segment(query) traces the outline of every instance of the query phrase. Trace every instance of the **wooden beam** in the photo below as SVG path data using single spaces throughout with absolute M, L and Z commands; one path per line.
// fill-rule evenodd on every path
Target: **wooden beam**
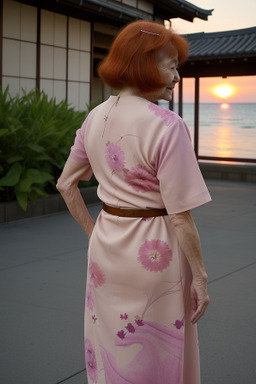
M 195 91 L 194 116 L 194 148 L 196 156 L 198 159 L 199 151 L 199 77 L 196 77 L 195 80 Z
M 245 158 L 229 157 L 211 156 L 206 156 L 202 155 L 201 157 L 199 154 L 198 159 L 201 160 L 219 161 L 233 162 L 246 163 L 256 163 L 256 159 L 254 158 Z
M 237 59 L 233 61 L 231 59 L 223 60 L 215 61 L 217 60 L 196 60 L 192 62 L 187 62 L 181 67 L 179 72 L 182 77 L 203 77 L 240 76 L 252 76 L 256 75 L 256 58 L 241 59 Z
M 40 90 L 40 73 L 41 71 L 40 66 L 41 48 L 41 9 L 39 6 L 37 9 L 37 34 L 36 53 L 36 89 Z

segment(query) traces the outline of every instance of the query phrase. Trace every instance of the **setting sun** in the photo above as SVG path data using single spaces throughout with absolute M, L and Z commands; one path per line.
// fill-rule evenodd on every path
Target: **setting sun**
M 213 89 L 213 93 L 217 96 L 223 99 L 225 99 L 234 94 L 235 92 L 235 87 L 229 84 L 222 84 L 215 86 Z

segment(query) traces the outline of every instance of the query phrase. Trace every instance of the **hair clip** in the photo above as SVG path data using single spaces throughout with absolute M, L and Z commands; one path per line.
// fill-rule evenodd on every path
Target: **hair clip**
M 160 36 L 160 34 L 156 33 L 143 30 L 141 30 L 141 32 L 152 35 L 159 36 Z

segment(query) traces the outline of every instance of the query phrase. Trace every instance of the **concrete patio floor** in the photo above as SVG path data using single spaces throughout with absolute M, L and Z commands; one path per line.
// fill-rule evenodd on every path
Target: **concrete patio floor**
M 84 360 L 83 343 L 83 328 L 84 294 L 86 279 L 86 262 L 87 240 L 83 232 L 67 211 L 55 214 L 6 223 L 0 225 L 0 325 L 1 329 L 0 342 L 0 384 L 87 384 Z M 209 291 L 211 303 L 206 314 L 199 322 L 202 384 L 256 384 L 256 334 L 256 308 L 255 303 L 256 281 L 256 184 L 207 180 L 207 184 L 214 201 L 192 211 L 200 234 L 204 258 L 209 278 Z M 100 204 L 88 206 L 92 216 L 96 218 L 101 208 Z

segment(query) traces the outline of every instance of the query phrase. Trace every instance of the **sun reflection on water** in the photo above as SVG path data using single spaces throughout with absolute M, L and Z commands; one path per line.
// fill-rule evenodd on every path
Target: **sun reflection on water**
M 220 106 L 220 107 L 222 110 L 226 110 L 230 109 L 230 105 L 227 103 L 222 103 Z
M 215 135 L 215 140 L 216 156 L 221 157 L 232 157 L 233 153 L 233 149 L 232 151 L 233 145 L 232 128 L 228 126 L 218 126 Z

